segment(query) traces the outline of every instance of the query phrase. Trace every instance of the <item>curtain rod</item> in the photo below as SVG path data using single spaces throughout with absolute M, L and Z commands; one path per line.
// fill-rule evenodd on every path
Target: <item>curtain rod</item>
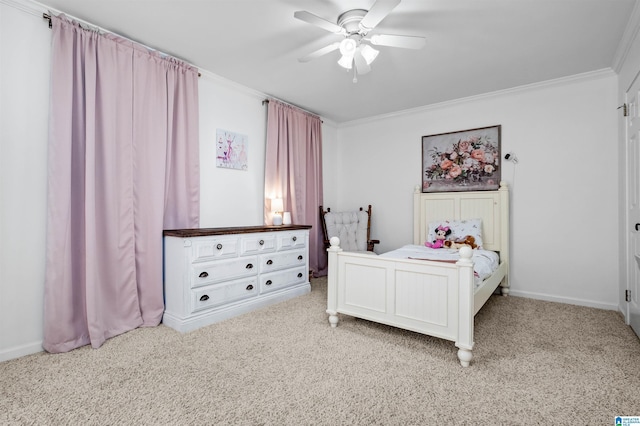
M 52 28 L 52 17 L 50 14 L 44 13 L 42 15 L 43 19 L 48 20 L 48 24 L 49 28 Z M 143 45 L 145 48 L 157 51 L 157 50 L 146 46 L 140 43 L 118 35 L 118 37 L 121 37 L 131 41 L 135 43 Z M 99 27 L 96 27 L 90 24 L 87 24 L 101 31 L 108 32 L 112 34 L 116 34 L 109 31 L 103 29 Z M 198 72 L 198 77 L 201 77 L 202 73 Z M 177 58 L 176 58 L 183 62 L 187 63 L 181 59 Z M 169 56 L 173 57 L 172 55 L 167 55 L 165 56 Z
M 320 118 L 320 115 L 316 113 L 306 110 L 300 107 L 290 103 L 277 99 L 273 99 L 281 103 L 298 109 L 306 113 L 317 116 Z M 262 101 L 262 105 L 268 104 L 269 103 L 269 99 L 265 99 Z M 321 123 L 325 122 L 321 118 Z

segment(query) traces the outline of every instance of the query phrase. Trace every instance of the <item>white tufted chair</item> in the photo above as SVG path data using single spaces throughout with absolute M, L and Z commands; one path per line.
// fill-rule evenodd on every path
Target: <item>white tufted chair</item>
M 373 253 L 375 244 L 379 243 L 379 240 L 371 240 L 370 235 L 371 213 L 372 209 L 370 204 L 365 212 L 362 207 L 358 211 L 335 212 L 331 212 L 329 207 L 325 212 L 320 205 L 320 213 L 322 221 L 325 249 L 330 246 L 329 239 L 335 236 L 340 239 L 340 246 L 344 251 L 371 252 Z

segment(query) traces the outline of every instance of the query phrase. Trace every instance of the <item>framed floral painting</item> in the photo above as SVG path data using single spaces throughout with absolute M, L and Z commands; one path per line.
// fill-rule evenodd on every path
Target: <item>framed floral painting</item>
M 433 135 L 422 137 L 423 166 L 422 171 L 422 192 L 476 191 L 481 190 L 495 190 L 499 188 L 501 169 L 501 125 Z

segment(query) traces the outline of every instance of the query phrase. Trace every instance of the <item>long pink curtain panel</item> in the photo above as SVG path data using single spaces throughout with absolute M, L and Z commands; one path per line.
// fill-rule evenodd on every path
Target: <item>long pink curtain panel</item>
M 322 159 L 322 122 L 320 117 L 274 99 L 270 99 L 268 108 L 266 157 L 265 162 L 265 201 L 264 218 L 265 224 L 271 224 L 270 198 L 282 198 L 284 202 L 284 210 L 291 212 L 293 224 L 312 225 L 309 244 L 310 250 L 310 266 L 315 276 L 326 275 L 326 255 L 324 251 L 322 234 L 318 208 L 322 204 L 323 194 Z
M 52 61 L 48 175 L 48 202 L 44 322 L 44 348 L 50 352 L 64 352 L 88 344 L 99 348 L 106 339 L 141 326 L 156 326 L 161 320 L 164 307 L 162 277 L 162 231 L 166 228 L 191 228 L 199 225 L 199 162 L 197 69 L 114 35 L 82 28 L 62 15 L 52 18 Z

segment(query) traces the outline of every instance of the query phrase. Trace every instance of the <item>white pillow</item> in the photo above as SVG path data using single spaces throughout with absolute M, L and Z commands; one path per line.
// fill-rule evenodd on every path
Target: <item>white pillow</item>
M 432 222 L 429 223 L 428 230 L 427 241 L 432 242 L 435 240 L 436 230 L 439 226 L 448 226 L 453 232 L 448 236 L 447 240 L 456 241 L 454 240 L 462 239 L 467 236 L 473 236 L 475 239 L 475 243 L 481 250 L 483 245 L 482 234 L 482 220 L 478 218 L 479 219 L 470 219 L 459 221 L 453 220 L 449 221 L 447 220 Z

